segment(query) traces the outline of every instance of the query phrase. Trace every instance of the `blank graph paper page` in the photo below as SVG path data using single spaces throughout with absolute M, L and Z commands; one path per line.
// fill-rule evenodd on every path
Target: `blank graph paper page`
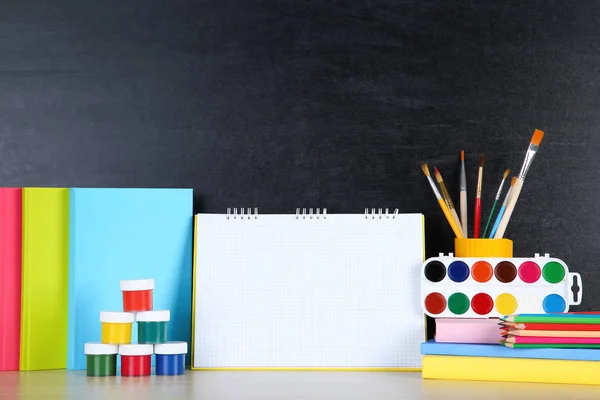
M 423 214 L 366 214 L 312 214 L 259 215 L 197 214 L 195 219 L 194 336 L 192 368 L 421 368 L 420 344 L 425 340 L 425 320 L 420 304 L 420 267 L 424 259 Z

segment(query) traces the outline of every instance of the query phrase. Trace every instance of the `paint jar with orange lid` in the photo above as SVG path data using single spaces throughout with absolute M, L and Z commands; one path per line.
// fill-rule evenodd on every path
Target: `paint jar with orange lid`
M 153 301 L 154 279 L 143 279 L 141 280 L 124 280 L 120 281 L 120 290 L 122 291 L 123 305 L 123 311 L 128 312 L 134 312 L 149 311 L 153 309 Z
M 131 343 L 132 327 L 134 320 L 134 313 L 126 312 L 112 312 L 102 311 L 100 314 L 100 321 L 102 325 L 101 332 L 101 342 L 107 344 L 127 344 Z

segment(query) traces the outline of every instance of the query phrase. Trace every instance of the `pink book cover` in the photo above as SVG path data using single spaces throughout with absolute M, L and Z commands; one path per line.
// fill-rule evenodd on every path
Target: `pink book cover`
M 495 318 L 469 319 L 471 318 L 437 318 L 435 321 L 435 341 L 438 343 L 462 343 L 485 344 L 499 344 L 499 341 L 502 340 L 502 334 L 499 325 L 499 319 Z
M 0 188 L 0 371 L 19 371 L 20 343 L 21 290 L 22 252 L 22 188 Z

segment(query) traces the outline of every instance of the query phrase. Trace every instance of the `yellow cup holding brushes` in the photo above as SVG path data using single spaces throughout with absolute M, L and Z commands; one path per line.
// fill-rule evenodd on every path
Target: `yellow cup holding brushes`
M 508 258 L 513 257 L 513 241 L 505 238 L 498 239 L 480 238 L 455 238 L 455 257 L 497 257 Z

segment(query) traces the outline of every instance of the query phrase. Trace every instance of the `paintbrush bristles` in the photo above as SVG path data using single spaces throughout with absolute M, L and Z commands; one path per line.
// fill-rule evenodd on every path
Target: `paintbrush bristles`
M 461 161 L 464 161 L 464 150 L 461 150 L 460 157 Z
M 503 175 L 503 179 L 506 179 L 510 172 L 510 169 L 506 169 L 506 170 Z
M 533 144 L 537 146 L 539 146 L 541 142 L 544 135 L 544 132 L 540 130 L 536 129 L 535 129 L 530 142 Z
M 423 163 L 425 164 L 422 164 L 421 168 L 426 176 L 429 177 L 430 177 L 430 173 L 427 163 Z
M 486 157 L 485 153 L 482 153 L 480 157 L 478 166 L 479 168 L 483 168 L 484 162 L 485 164 Z

